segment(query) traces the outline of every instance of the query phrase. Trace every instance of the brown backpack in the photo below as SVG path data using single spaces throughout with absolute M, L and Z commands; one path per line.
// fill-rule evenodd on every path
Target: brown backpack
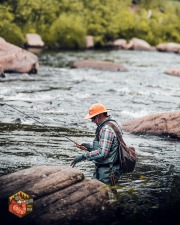
M 124 141 L 120 132 L 119 128 L 115 125 L 109 121 L 105 123 L 107 124 L 113 129 L 117 136 L 119 143 L 120 143 L 119 148 L 119 159 L 121 167 L 122 172 L 125 173 L 133 172 L 136 164 L 137 159 L 135 149 L 134 147 L 128 147 Z

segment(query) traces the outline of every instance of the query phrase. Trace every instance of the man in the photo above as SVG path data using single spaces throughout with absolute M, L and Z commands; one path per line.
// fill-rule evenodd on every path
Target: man
M 92 177 L 106 184 L 111 186 L 115 186 L 118 180 L 121 175 L 119 160 L 119 143 L 115 132 L 108 123 L 113 123 L 119 130 L 119 127 L 116 121 L 111 119 L 107 114 L 108 111 L 104 105 L 97 103 L 92 105 L 89 109 L 89 113 L 86 115 L 85 119 L 89 119 L 97 125 L 96 133 L 95 138 L 92 145 L 85 143 L 79 144 L 78 142 L 77 147 L 88 152 L 76 156 L 70 165 L 74 168 L 75 164 L 83 160 L 87 160 L 95 162 L 95 171 Z

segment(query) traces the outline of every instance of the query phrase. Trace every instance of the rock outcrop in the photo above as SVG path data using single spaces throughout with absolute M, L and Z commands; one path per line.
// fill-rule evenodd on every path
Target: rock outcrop
M 126 49 L 131 50 L 141 50 L 152 51 L 156 50 L 156 48 L 151 46 L 151 45 L 144 40 L 136 38 L 132 38 L 129 42 L 126 47 Z
M 169 69 L 164 72 L 164 73 L 169 75 L 178 76 L 180 77 L 180 68 L 179 70 L 177 69 Z
M 172 43 L 171 42 L 167 43 L 162 43 L 156 46 L 156 48 L 158 51 L 165 52 L 173 52 L 178 53 L 180 50 L 180 44 L 176 43 Z
M 2 74 L 5 72 L 27 73 L 37 73 L 39 68 L 39 66 L 38 57 L 32 53 L 25 50 L 19 47 L 14 45 L 7 42 L 2 38 L 0 38 L 0 73 Z
M 3 212 L 1 219 L 1 223 L 8 224 L 40 225 L 83 224 L 108 224 L 112 218 L 114 210 L 108 202 L 108 189 L 104 187 L 103 183 L 92 179 L 85 179 L 83 174 L 81 171 L 66 166 L 37 166 L 0 177 L 0 207 Z M 33 212 L 26 216 L 20 219 L 8 212 L 8 198 L 20 191 L 21 191 L 33 197 L 34 202 L 33 205 Z
M 78 61 L 73 63 L 72 68 L 88 68 L 100 70 L 113 71 L 127 71 L 127 69 L 122 65 L 121 64 L 107 61 L 102 61 L 86 60 L 81 60 L 83 61 Z
M 133 133 L 150 134 L 161 135 L 168 135 L 172 137 L 180 138 L 180 111 L 176 111 L 174 112 L 170 112 L 160 113 L 152 115 L 150 115 L 140 118 L 128 121 L 124 123 L 123 122 L 122 128 L 127 131 L 129 131 Z

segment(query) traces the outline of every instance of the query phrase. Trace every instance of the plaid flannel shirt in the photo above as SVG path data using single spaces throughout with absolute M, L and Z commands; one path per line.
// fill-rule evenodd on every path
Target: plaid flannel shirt
M 85 153 L 84 156 L 85 156 L 87 160 L 91 161 L 93 160 L 106 158 L 108 156 L 112 143 L 115 136 L 115 134 L 113 130 L 107 125 L 105 125 L 105 126 L 101 128 L 99 135 L 99 149 L 89 152 Z

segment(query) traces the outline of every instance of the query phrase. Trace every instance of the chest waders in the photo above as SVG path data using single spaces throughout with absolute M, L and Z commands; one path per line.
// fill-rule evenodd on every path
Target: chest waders
M 117 182 L 117 178 L 115 178 L 115 171 L 114 166 L 113 164 L 105 165 L 106 166 L 95 164 L 95 171 L 94 178 L 95 178 L 100 181 L 102 181 L 102 182 L 107 184 L 111 186 L 115 186 Z M 102 178 L 102 173 L 105 173 L 103 174 L 107 173 L 108 177 L 108 179 L 106 179 L 107 181 L 105 181 L 105 177 L 104 178 L 103 180 Z M 110 182 L 108 182 L 109 179 Z
M 106 184 L 111 186 L 115 186 L 118 180 L 121 175 L 121 173 L 118 154 L 119 154 L 119 149 L 118 151 L 119 146 L 118 141 L 116 141 L 114 140 L 110 149 L 110 151 L 107 158 L 102 160 L 94 160 L 95 166 L 95 172 L 93 176 L 96 179 Z M 111 119 L 107 119 L 109 120 L 104 121 L 101 125 L 97 127 L 96 132 L 96 136 L 94 141 L 93 142 L 93 146 L 94 150 L 99 148 L 99 134 L 102 127 L 106 125 L 106 122 L 111 121 L 115 121 Z

